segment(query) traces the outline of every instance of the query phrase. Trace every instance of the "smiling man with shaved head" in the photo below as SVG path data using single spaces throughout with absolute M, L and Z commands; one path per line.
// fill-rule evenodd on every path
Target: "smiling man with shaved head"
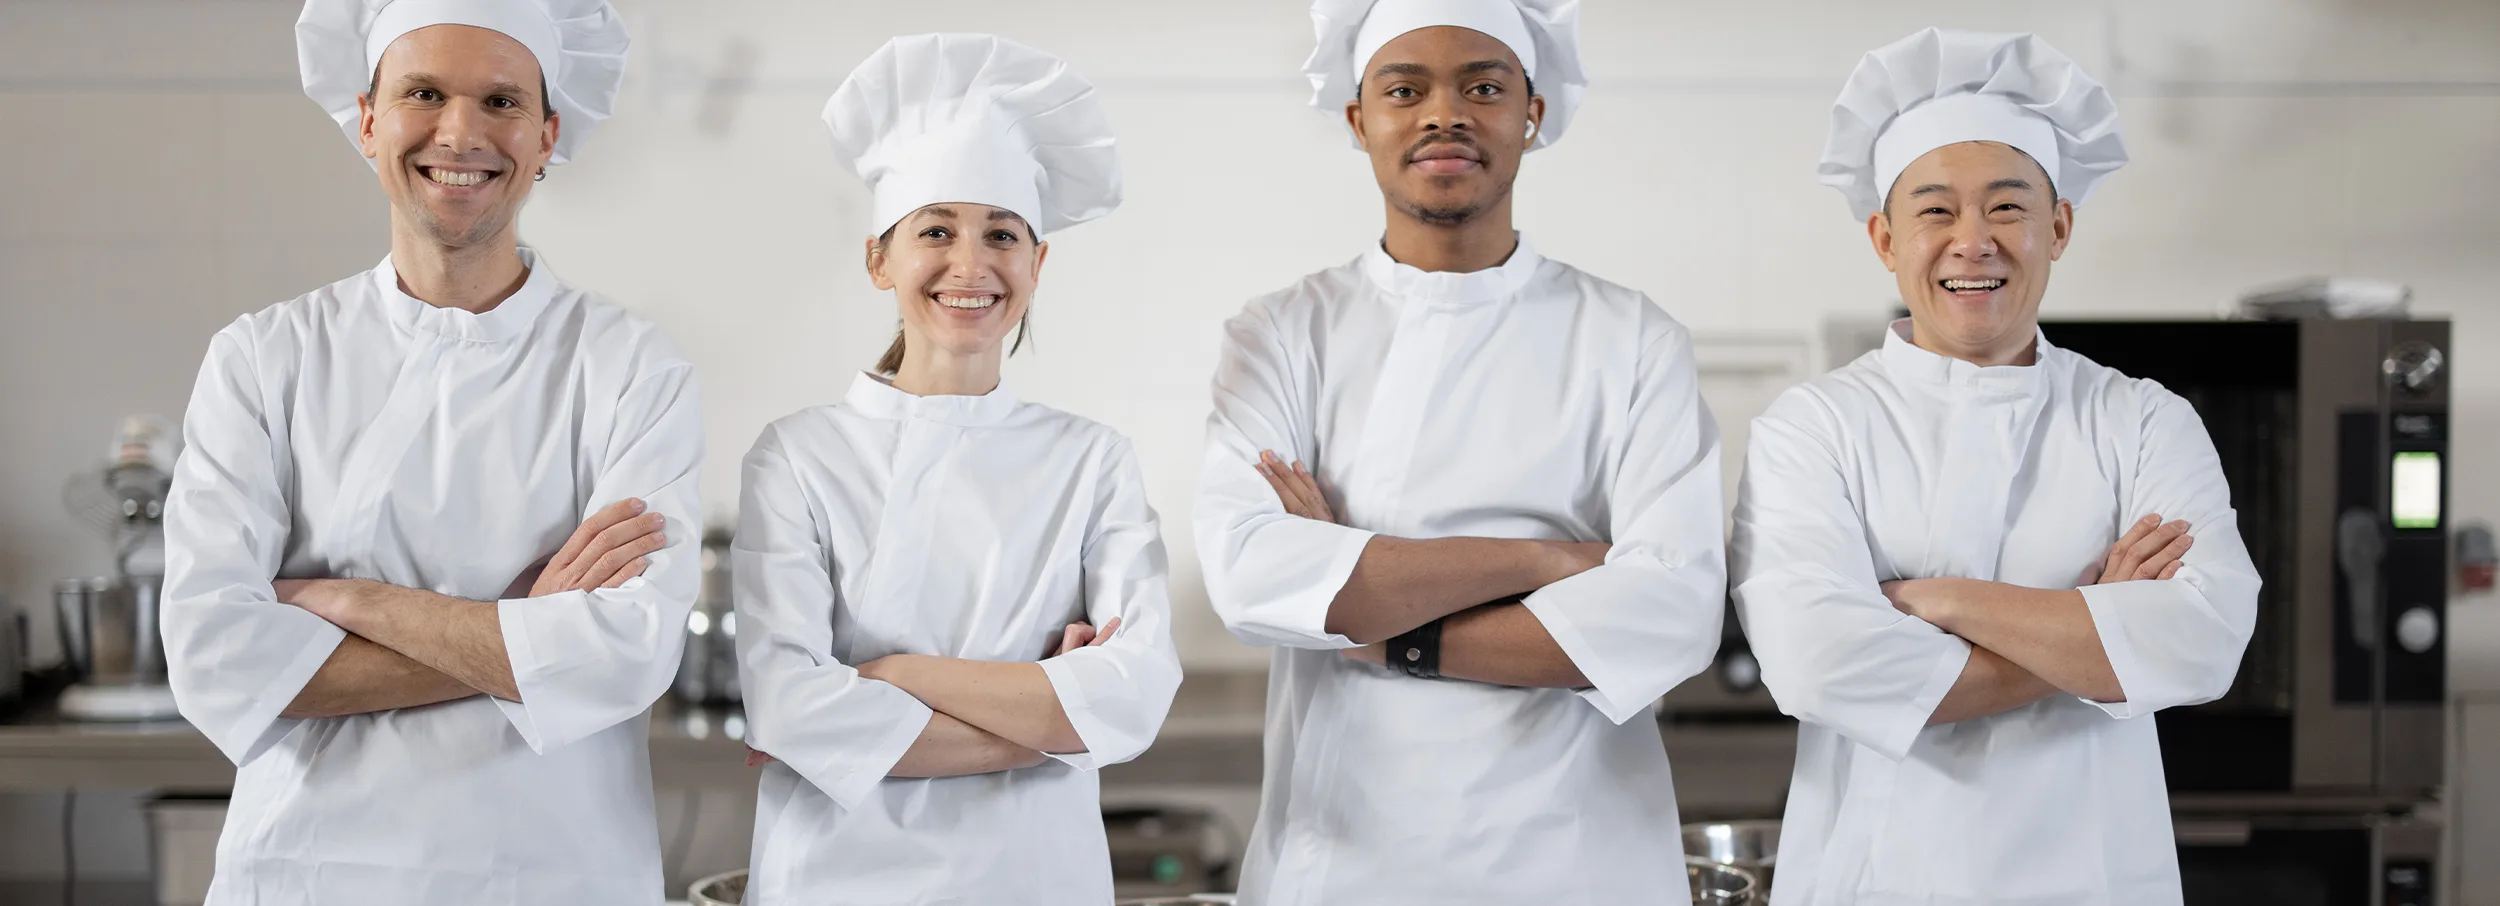
M 1573 0 L 1321 0 L 1314 9 L 1320 44 L 1307 65 L 1322 113 L 1342 119 L 1380 186 L 1386 223 L 1381 240 L 1354 260 L 1252 302 L 1227 325 L 1194 526 L 1212 605 L 1237 638 L 1272 649 L 1262 805 L 1241 879 L 1244 904 L 1437 903 L 1684 903 L 1674 785 L 1650 707 L 1663 692 L 1706 666 L 1716 649 L 1724 605 L 1717 430 L 1699 399 L 1689 333 L 1645 296 L 1539 255 L 1512 226 L 1513 188 L 1525 153 L 1559 139 L 1583 95 Z
M 673 679 L 696 584 L 695 483 L 702 443 L 691 367 L 648 325 L 566 284 L 517 239 L 519 213 L 536 182 L 569 158 L 605 116 L 619 86 L 627 38 L 606 0 L 310 0 L 296 26 L 305 85 L 369 162 L 390 205 L 390 255 L 371 270 L 240 319 L 212 339 L 191 402 L 167 520 L 169 560 L 162 618 L 172 685 L 183 714 L 239 766 L 208 903 L 229 906 L 482 903 L 657 904 L 662 897 L 644 712 Z

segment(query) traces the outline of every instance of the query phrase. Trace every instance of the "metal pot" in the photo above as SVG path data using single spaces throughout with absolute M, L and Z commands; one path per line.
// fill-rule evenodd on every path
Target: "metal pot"
M 748 875 L 744 869 L 698 879 L 690 885 L 688 898 L 692 906 L 741 906 Z M 1117 906 L 1234 906 L 1236 900 L 1233 894 L 1204 893 L 1185 896 L 1127 900 L 1118 901 Z
M 125 580 L 95 578 L 63 580 L 55 586 L 56 620 L 64 657 L 76 680 L 102 685 L 163 684 L 167 675 L 158 627 L 158 577 L 137 575 Z
M 743 869 L 698 879 L 690 885 L 688 898 L 692 906 L 740 906 L 749 873 Z
M 1696 823 L 1682 825 L 1683 850 L 1690 858 L 1743 869 L 1758 878 L 1765 899 L 1773 881 L 1781 822 L 1774 820 L 1745 820 L 1741 821 Z
M 1767 902 L 1767 887 L 1750 871 L 1735 866 L 1716 863 L 1698 856 L 1686 856 L 1686 863 L 1692 906 L 1753 906 Z

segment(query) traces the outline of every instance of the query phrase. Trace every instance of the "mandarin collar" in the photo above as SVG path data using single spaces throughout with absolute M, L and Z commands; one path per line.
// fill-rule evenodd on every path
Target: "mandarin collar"
M 2035 324 L 2035 357 L 2033 365 L 1983 366 L 1921 348 L 1911 341 L 1912 319 L 1902 317 L 1888 325 L 1880 354 L 1887 371 L 1894 375 L 1921 383 L 1977 390 L 1994 394 L 2024 396 L 2036 394 L 2045 384 L 2045 369 L 2055 348 Z
M 1018 400 L 1005 389 L 1004 381 L 987 393 L 979 395 L 940 395 L 920 396 L 901 390 L 882 378 L 863 372 L 854 379 L 845 397 L 848 406 L 871 418 L 902 421 L 917 420 L 965 427 L 997 424 L 1005 419 L 1018 406 Z
M 524 335 L 553 299 L 559 286 L 557 279 L 534 251 L 525 247 L 517 250 L 527 274 L 522 287 L 491 309 L 481 313 L 427 303 L 403 292 L 394 264 L 387 255 L 371 273 L 392 324 L 406 330 L 474 342 L 499 342 Z
M 1516 294 L 1530 282 L 1545 260 L 1523 237 L 1514 231 L 1516 243 L 1513 253 L 1499 266 L 1472 272 L 1429 272 L 1395 261 L 1378 242 L 1367 250 L 1360 260 L 1361 271 L 1374 285 L 1393 296 L 1428 303 L 1456 305 L 1469 305 L 1499 300 Z

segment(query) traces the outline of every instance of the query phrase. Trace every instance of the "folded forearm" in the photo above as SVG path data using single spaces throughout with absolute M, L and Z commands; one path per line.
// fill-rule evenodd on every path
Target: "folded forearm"
M 888 776 L 902 778 L 926 778 L 970 775 L 1032 767 L 1046 759 L 1040 752 L 1020 745 L 942 712 L 934 713 L 919 735 L 900 761 L 888 772 Z
M 288 718 L 318 718 L 377 712 L 437 703 L 478 695 L 478 691 L 439 671 L 354 634 L 347 635 L 281 715 Z
M 504 700 L 521 701 L 503 639 L 497 603 L 463 599 L 379 583 L 361 583 L 353 604 L 327 616 L 344 629 L 396 651 L 471 688 Z
M 1364 644 L 1374 643 L 1483 602 L 1534 590 L 1549 581 L 1541 562 L 1546 550 L 1540 542 L 1509 539 L 1455 538 L 1419 540 L 1374 535 L 1366 545 L 1353 572 L 1332 601 L 1326 620 L 1326 630 Z
M 1993 651 L 1974 645 L 1959 676 L 1928 719 L 1930 725 L 1946 724 L 1992 715 L 2027 705 L 2058 692 L 2057 687 Z
M 1523 604 L 1502 603 L 1473 607 L 1446 617 L 1441 634 L 1440 673 L 1446 677 L 1499 685 L 1528 687 L 1585 688 L 1590 683 L 1535 616 Z
M 1970 583 L 1969 596 L 1944 613 L 1940 628 L 1991 651 L 2059 689 L 2091 700 L 2109 702 L 2125 699 L 2082 595 L 2074 590 L 2048 590 L 1991 582 Z
M 905 655 L 885 658 L 861 672 L 903 689 L 932 709 L 954 717 L 1030 750 L 1067 754 L 1085 750 L 1048 677 L 1038 663 L 977 661 L 946 657 Z

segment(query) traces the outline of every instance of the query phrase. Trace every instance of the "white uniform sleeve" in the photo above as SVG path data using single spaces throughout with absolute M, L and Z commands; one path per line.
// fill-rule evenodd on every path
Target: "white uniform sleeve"
M 1828 728 L 1895 760 L 1904 757 L 1969 660 L 1969 643 L 1894 608 L 1881 592 L 1863 522 L 1848 491 L 1834 442 L 1840 428 L 1817 399 L 1801 389 L 1787 392 L 1751 426 L 1750 447 L 1740 486 L 1731 547 L 1735 604 L 1765 684 L 1784 714 Z
M 1117 617 L 1122 624 L 1109 641 L 1040 662 L 1064 711 L 1087 751 L 1048 756 L 1084 770 L 1131 760 L 1150 746 L 1165 718 L 1182 673 L 1171 636 L 1166 559 L 1155 514 L 1147 502 L 1142 475 L 1130 445 L 1122 439 L 1106 458 L 1104 473 L 1095 478 L 1097 513 L 1083 553 L 1087 621 L 1098 628 Z
M 2137 471 L 2121 522 L 2158 512 L 2165 520 L 2187 520 L 2195 540 L 2175 578 L 2086 586 L 2081 590 L 2125 701 L 2091 703 L 2115 717 L 2126 718 L 2170 707 L 2212 701 L 2228 691 L 2253 630 L 2260 580 L 2240 534 L 2219 459 L 2201 420 L 2188 402 L 2147 381 L 2138 385 L 2146 396 Z
M 271 419 L 263 407 L 252 341 L 239 325 L 214 336 L 184 419 L 185 448 L 178 458 L 165 516 L 167 570 L 160 603 L 169 681 L 181 713 L 238 766 L 248 765 L 300 722 L 280 716 L 346 636 L 343 630 L 314 614 L 277 600 L 271 583 L 280 568 L 291 529 L 291 512 L 285 494 L 285 424 Z
M 1290 460 L 1317 461 L 1309 388 L 1299 387 L 1293 361 L 1255 307 L 1231 320 L 1213 383 L 1213 405 L 1194 521 L 1198 552 L 1211 605 L 1233 635 L 1250 645 L 1326 649 L 1356 648 L 1353 640 L 1325 629 L 1328 610 L 1356 566 L 1373 532 L 1288 515 L 1272 487 L 1252 467 L 1263 449 Z
M 775 428 L 768 428 L 744 460 L 740 520 L 732 553 L 740 679 L 751 745 L 785 763 L 847 810 L 859 807 L 908 751 L 935 712 L 899 687 L 864 677 L 832 656 L 836 582 L 823 532 Z
M 1603 565 L 1541 588 L 1527 597 L 1524 604 L 1593 686 L 1579 693 L 1618 725 L 1644 712 L 1675 685 L 1705 669 L 1717 651 L 1727 598 L 1718 431 L 1700 396 L 1689 335 L 1677 327 L 1649 341 L 1641 356 L 1629 413 L 1629 430 L 1616 451 L 1618 462 L 1610 497 L 1612 547 Z
M 649 557 L 645 573 L 616 587 L 499 601 L 499 620 L 520 702 L 493 699 L 533 751 L 545 753 L 642 714 L 673 682 L 681 656 L 687 620 L 699 588 L 701 517 L 696 485 L 704 442 L 693 368 L 681 362 L 636 376 L 617 400 L 606 461 L 592 483 L 590 500 L 582 517 L 626 498 L 639 498 L 666 519 L 667 546 Z

